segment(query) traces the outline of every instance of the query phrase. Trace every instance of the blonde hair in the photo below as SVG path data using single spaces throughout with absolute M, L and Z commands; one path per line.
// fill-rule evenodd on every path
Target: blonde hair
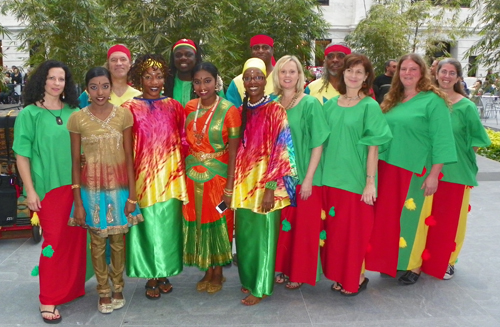
M 451 103 L 446 94 L 432 83 L 428 67 L 423 59 L 420 55 L 413 53 L 402 56 L 399 60 L 397 69 L 393 77 L 389 92 L 385 95 L 384 100 L 381 104 L 382 111 L 385 113 L 389 111 L 398 104 L 401 103 L 404 98 L 404 87 L 400 79 L 400 73 L 402 62 L 409 59 L 415 62 L 420 67 L 421 77 L 416 86 L 416 90 L 419 92 L 426 91 L 432 91 L 440 97 L 444 99 L 448 106 L 451 107 Z
M 273 78 L 274 94 L 280 97 L 283 93 L 283 90 L 280 84 L 279 77 L 279 72 L 283 67 L 283 66 L 289 62 L 293 62 L 296 64 L 298 73 L 298 80 L 295 88 L 297 93 L 304 92 L 304 86 L 305 78 L 303 69 L 301 64 L 297 57 L 292 55 L 285 55 L 278 60 L 273 71 Z

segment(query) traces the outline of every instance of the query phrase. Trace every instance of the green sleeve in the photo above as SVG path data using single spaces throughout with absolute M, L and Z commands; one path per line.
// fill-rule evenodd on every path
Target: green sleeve
M 491 141 L 488 136 L 485 129 L 480 120 L 480 118 L 475 105 L 472 103 L 465 108 L 465 114 L 467 133 L 471 138 L 471 147 L 486 147 L 491 145 Z
M 432 160 L 431 164 L 445 164 L 457 162 L 456 147 L 452 129 L 450 111 L 444 100 L 436 95 L 432 100 L 428 102 L 428 111 L 429 133 L 431 142 Z
M 310 141 L 309 148 L 315 148 L 321 146 L 325 142 L 328 137 L 330 133 L 322 105 L 320 103 L 315 97 L 311 97 L 311 101 L 310 99 L 306 111 L 306 117 L 307 124 L 309 128 L 310 134 Z
M 379 153 L 386 149 L 388 144 L 392 139 L 392 134 L 385 118 L 377 102 L 373 100 L 366 105 L 364 117 L 364 125 L 363 134 L 360 139 L 358 143 L 362 145 L 371 146 L 385 146 L 383 150 L 379 149 Z
M 16 119 L 14 127 L 14 136 L 13 149 L 15 153 L 24 157 L 32 158 L 32 149 L 36 130 L 35 121 L 33 116 L 29 108 L 26 108 L 21 111 Z

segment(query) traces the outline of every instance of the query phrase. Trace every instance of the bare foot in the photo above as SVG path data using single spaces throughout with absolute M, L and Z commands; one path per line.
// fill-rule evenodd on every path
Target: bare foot
M 267 297 L 267 295 L 264 295 L 260 298 L 253 295 L 248 295 L 247 297 L 241 300 L 242 304 L 246 305 L 247 306 L 252 306 L 257 304 L 261 302 L 262 300 L 263 299 Z
M 158 287 L 158 283 L 156 279 L 149 279 L 146 284 L 146 297 L 150 299 L 155 299 L 160 297 L 160 291 Z

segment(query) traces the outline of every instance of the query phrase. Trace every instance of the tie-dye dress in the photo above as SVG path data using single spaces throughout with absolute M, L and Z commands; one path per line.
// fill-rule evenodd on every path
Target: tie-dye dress
M 268 101 L 254 108 L 247 108 L 247 120 L 242 144 L 239 148 L 236 161 L 235 181 L 232 207 L 236 209 L 236 244 L 238 255 L 238 268 L 241 284 L 255 296 L 271 295 L 273 290 L 275 263 L 281 209 L 291 203 L 290 198 L 294 199 L 294 192 L 297 180 L 293 145 L 287 119 L 286 111 L 278 102 Z M 262 204 L 267 182 L 277 182 L 277 186 L 274 192 L 274 207 L 270 212 L 264 213 L 262 209 Z
M 127 275 L 131 277 L 150 278 L 168 277 L 179 274 L 183 269 L 182 258 L 183 241 L 182 232 L 182 203 L 187 201 L 187 192 L 185 180 L 185 167 L 182 146 L 182 141 L 184 133 L 184 114 L 182 106 L 176 101 L 167 97 L 156 99 L 143 99 L 135 98 L 121 105 L 129 109 L 134 117 L 133 133 L 134 139 L 134 166 L 136 177 L 136 186 L 138 203 L 145 221 L 127 234 L 126 262 Z

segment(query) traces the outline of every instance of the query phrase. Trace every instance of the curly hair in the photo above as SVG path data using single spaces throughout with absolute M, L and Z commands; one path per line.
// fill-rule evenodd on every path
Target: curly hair
M 450 108 L 451 104 L 446 94 L 436 86 L 432 84 L 428 67 L 422 57 L 414 52 L 400 57 L 398 64 L 397 69 L 392 79 L 390 90 L 386 95 L 383 102 L 381 104 L 382 111 L 385 113 L 389 111 L 404 100 L 404 86 L 401 81 L 400 76 L 401 64 L 406 60 L 413 60 L 420 68 L 421 77 L 416 86 L 416 90 L 419 92 L 431 91 L 433 92 L 445 100 Z
M 344 65 L 341 72 L 341 77 L 339 85 L 338 92 L 343 95 L 347 93 L 347 86 L 345 82 L 344 73 L 347 69 L 351 68 L 359 64 L 363 66 L 364 69 L 367 76 L 360 89 L 358 92 L 358 96 L 361 92 L 366 96 L 370 96 L 370 92 L 372 87 L 375 76 L 374 72 L 373 67 L 369 59 L 365 56 L 361 54 L 355 53 L 347 55 L 344 59 Z
M 165 84 L 165 95 L 169 97 L 173 97 L 173 93 L 175 77 L 178 69 L 175 65 L 174 57 L 175 53 L 173 50 L 175 43 L 171 49 L 169 61 L 169 69 Z M 194 42 L 195 46 L 197 50 L 195 53 L 195 67 L 202 62 L 202 57 L 203 55 L 202 50 L 196 42 Z M 191 92 L 191 99 L 195 98 L 194 90 L 192 87 Z
M 79 102 L 75 84 L 73 80 L 71 72 L 67 66 L 62 62 L 54 60 L 47 60 L 39 65 L 30 75 L 23 92 L 23 105 L 26 106 L 39 102 L 43 103 L 45 95 L 45 87 L 48 74 L 50 69 L 55 68 L 62 68 L 65 73 L 65 84 L 63 92 L 60 96 L 60 100 L 68 105 L 72 108 L 79 108 Z
M 468 97 L 464 90 L 463 85 L 461 79 L 463 76 L 463 72 L 461 64 L 457 59 L 451 58 L 448 58 L 441 60 L 438 65 L 436 72 L 436 75 L 438 75 L 440 71 L 445 64 L 449 64 L 455 67 L 458 79 L 456 83 L 453 85 L 453 89 L 456 93 L 460 94 L 465 97 Z M 437 87 L 439 84 L 437 77 L 435 81 Z
M 149 59 L 161 65 L 159 66 L 153 66 L 153 69 L 156 70 L 160 69 L 164 76 L 167 76 L 168 70 L 167 63 L 163 56 L 156 54 L 147 54 L 140 56 L 136 59 L 131 68 L 129 72 L 129 78 L 136 89 L 142 90 L 142 83 L 141 79 L 144 73 L 147 69 L 145 65 Z

